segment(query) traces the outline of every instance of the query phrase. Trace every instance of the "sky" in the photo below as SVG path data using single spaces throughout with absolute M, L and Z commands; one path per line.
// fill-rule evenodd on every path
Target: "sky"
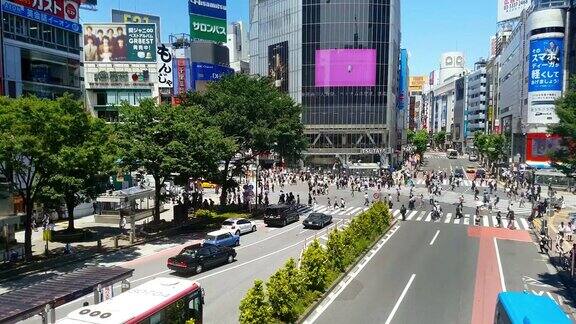
M 472 68 L 475 61 L 482 57 L 487 58 L 489 54 L 490 38 L 496 31 L 496 0 L 401 0 L 402 24 L 402 47 L 408 49 L 410 54 L 409 65 L 411 75 L 427 75 L 433 70 L 438 68 L 441 53 L 451 51 L 464 51 L 468 68 Z M 81 13 L 81 22 L 110 22 L 112 8 L 161 16 L 162 41 L 168 40 L 168 34 L 189 33 L 189 24 L 187 4 L 188 0 L 99 0 L 98 11 L 93 12 L 84 10 Z M 228 0 L 228 22 L 241 20 L 247 23 L 249 15 L 248 11 L 248 0 Z

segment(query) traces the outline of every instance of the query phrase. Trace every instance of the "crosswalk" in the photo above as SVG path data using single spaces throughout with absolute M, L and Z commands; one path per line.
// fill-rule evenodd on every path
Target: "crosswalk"
M 471 187 L 473 181 L 471 180 L 465 179 L 461 179 L 460 182 L 460 186 L 463 187 Z M 476 186 L 480 188 L 488 188 L 489 186 L 487 182 L 485 181 L 481 183 L 480 181 L 476 181 Z M 419 178 L 415 180 L 414 179 L 414 184 L 417 185 L 425 185 L 426 183 L 425 179 Z M 446 186 L 450 185 L 449 179 L 444 179 L 442 183 L 442 185 Z
M 439 220 L 432 220 L 432 213 L 429 211 L 413 210 L 408 210 L 406 214 L 406 220 L 408 221 L 449 224 L 469 226 L 474 224 L 474 214 L 464 214 L 462 218 L 456 218 L 454 213 L 444 213 Z M 348 207 L 343 209 L 339 208 L 335 209 L 328 206 L 317 205 L 313 206 L 300 206 L 300 211 L 305 212 L 316 212 L 329 214 L 335 217 L 350 216 L 354 216 L 368 209 L 368 207 Z M 486 227 L 497 227 L 497 220 L 495 214 L 483 216 L 479 226 Z M 514 224 L 514 228 L 520 230 L 530 230 L 529 222 L 523 217 L 516 217 Z M 393 209 L 391 212 L 394 218 L 401 219 L 401 214 L 399 209 Z M 508 220 L 503 217 L 502 222 L 502 227 L 508 227 Z M 342 226 L 345 226 L 349 220 L 345 219 Z
M 433 221 L 431 211 L 407 211 L 406 216 L 406 221 L 427 222 L 432 222 L 448 224 L 463 225 L 474 225 L 474 219 L 475 215 L 469 214 L 464 214 L 462 218 L 456 218 L 453 213 L 444 213 L 439 220 Z M 485 227 L 497 227 L 497 220 L 495 215 L 486 215 L 482 217 L 480 226 Z M 530 230 L 529 222 L 524 217 L 517 217 L 514 222 L 514 228 L 520 230 Z M 394 209 L 392 212 L 393 217 L 397 219 L 401 219 L 400 209 Z M 508 219 L 502 219 L 502 227 L 508 227 Z

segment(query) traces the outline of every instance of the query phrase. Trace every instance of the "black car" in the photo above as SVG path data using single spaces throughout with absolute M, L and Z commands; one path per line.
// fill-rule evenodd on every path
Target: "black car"
M 332 216 L 321 213 L 311 213 L 303 222 L 304 228 L 316 228 L 320 229 L 324 227 L 332 222 Z
M 464 178 L 465 174 L 465 173 L 463 169 L 464 168 L 458 167 L 454 169 L 453 173 L 454 177 L 459 178 Z
M 169 269 L 179 273 L 201 273 L 205 268 L 209 268 L 226 263 L 232 263 L 236 256 L 236 252 L 233 248 L 213 245 L 211 244 L 196 244 L 186 247 L 177 255 L 168 259 L 167 264 Z
M 299 221 L 299 213 L 295 205 L 273 205 L 266 208 L 264 215 L 264 223 L 269 226 L 285 226 L 290 223 Z

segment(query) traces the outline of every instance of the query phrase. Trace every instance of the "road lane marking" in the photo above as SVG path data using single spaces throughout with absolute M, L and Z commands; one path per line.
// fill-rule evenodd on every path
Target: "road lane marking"
M 241 247 L 236 248 L 236 250 L 241 250 L 248 247 L 258 244 L 270 239 L 286 233 L 291 231 L 295 229 L 300 227 L 301 224 L 299 222 L 292 227 L 286 230 L 275 234 L 261 240 L 245 245 L 239 246 Z
M 501 287 L 502 291 L 505 292 L 507 291 L 506 288 L 504 276 L 501 262 L 498 245 L 497 243 L 497 239 L 495 236 L 494 239 L 493 237 L 496 254 L 498 267 L 500 275 Z
M 429 244 L 431 246 L 433 245 L 438 236 L 440 232 L 440 230 L 437 230 L 437 231 L 433 238 Z
M 389 324 L 392 322 L 393 318 L 399 307 L 407 292 L 415 278 L 416 274 L 412 274 L 406 286 L 405 287 L 391 312 L 386 321 L 385 324 Z
M 393 217 L 396 217 L 400 212 L 400 210 L 395 210 L 393 213 Z
M 520 218 L 520 221 L 526 230 L 528 230 L 530 227 L 528 223 L 525 218 Z
M 466 213 L 463 223 L 465 225 L 469 225 L 470 223 L 470 219 L 471 215 L 467 214 Z
M 410 220 L 418 213 L 417 211 L 413 211 L 409 214 L 411 215 L 408 215 L 406 219 L 409 220 Z
M 496 216 L 491 216 L 493 225 L 495 227 L 499 226 L 498 225 L 498 224 Z
M 317 306 L 317 308 L 310 314 L 311 315 L 302 322 L 305 324 L 310 324 L 315 322 L 332 303 L 345 289 L 362 270 L 381 249 L 396 232 L 401 227 L 398 223 L 389 233 L 385 235 L 384 239 L 382 240 L 371 250 L 372 254 L 365 257 L 365 260 L 361 260 L 365 263 L 359 263 L 358 267 L 355 271 L 350 273 L 342 279 L 339 285 L 339 289 L 335 289 L 332 293 L 330 293 L 323 303 Z
M 482 223 L 484 227 L 488 227 L 490 226 L 489 224 L 488 217 L 482 217 Z
M 446 216 L 447 216 L 444 222 L 445 223 L 450 223 L 451 217 L 452 217 L 452 213 L 447 213 Z
M 425 211 L 421 212 L 421 215 L 416 218 L 416 221 L 421 221 L 422 219 L 426 214 L 426 212 Z

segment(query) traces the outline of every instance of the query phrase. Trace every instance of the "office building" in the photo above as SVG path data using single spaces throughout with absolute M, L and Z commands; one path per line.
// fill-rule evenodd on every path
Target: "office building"
M 78 98 L 81 96 L 81 56 L 79 13 L 80 0 L 64 0 L 64 6 L 52 6 L 43 8 L 40 2 L 9 0 L 3 0 L 2 5 L 2 41 L 1 48 L 3 63 L 0 72 L 0 94 L 12 97 L 17 97 L 28 94 L 43 98 L 56 98 L 68 92 Z
M 249 73 L 250 70 L 249 61 L 250 54 L 248 34 L 243 22 L 233 22 L 228 26 L 227 41 L 225 45 L 229 50 L 230 59 L 229 66 L 237 72 L 245 73 Z
M 397 140 L 396 121 L 400 48 L 400 0 L 349 2 L 322 2 L 311 0 L 250 0 L 250 65 L 251 73 L 272 77 L 276 86 L 287 93 L 303 107 L 302 119 L 305 125 L 305 132 L 309 139 L 308 162 L 315 164 L 333 165 L 337 163 L 348 166 L 350 160 L 387 165 L 399 156 L 399 152 L 394 152 Z
M 466 97 L 465 120 L 466 138 L 470 144 L 472 144 L 475 132 L 487 133 L 487 94 L 486 61 L 482 59 L 474 64 L 474 70 L 466 76 L 466 80 L 467 92 Z

